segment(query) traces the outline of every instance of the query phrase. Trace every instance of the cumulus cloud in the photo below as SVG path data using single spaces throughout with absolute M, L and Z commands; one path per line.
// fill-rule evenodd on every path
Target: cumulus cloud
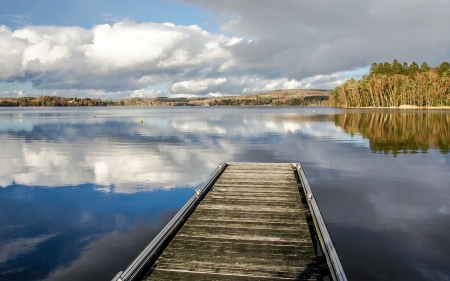
M 213 75 L 220 72 L 220 67 L 225 66 L 231 58 L 228 48 L 239 41 L 234 38 L 209 33 L 197 26 L 178 26 L 168 23 L 163 24 L 149 23 L 138 24 L 131 21 L 123 21 L 112 25 L 106 24 L 96 26 L 89 30 L 77 27 L 35 26 L 29 26 L 13 31 L 5 26 L 0 26 L 0 39 L 2 43 L 0 50 L 0 80 L 5 81 L 31 81 L 34 87 L 40 89 L 70 89 L 81 90 L 85 89 L 109 92 L 140 90 L 159 83 Z
M 14 30 L 4 26 L 0 26 L 0 81 L 28 82 L 45 94 L 54 90 L 60 95 L 111 97 L 155 96 L 161 93 L 143 91 L 161 83 L 168 84 L 168 95 L 224 95 L 284 88 L 332 88 L 351 76 L 354 70 L 368 67 L 373 62 L 397 60 L 420 63 L 425 60 L 432 66 L 448 59 L 450 43 L 448 17 L 450 6 L 448 1 L 415 0 L 411 1 L 391 1 L 387 0 L 365 1 L 348 0 L 337 2 L 321 0 L 311 2 L 282 0 L 277 2 L 266 0 L 232 1 L 178 0 L 183 3 L 198 6 L 211 12 L 221 24 L 222 34 L 213 34 L 195 25 L 185 26 L 168 23 L 138 23 L 126 19 L 114 18 L 114 24 L 102 24 L 91 28 L 51 26 L 27 26 Z M 104 14 L 110 21 L 111 15 Z M 7 95 L 15 96 L 10 90 Z
M 133 98 L 135 97 L 142 98 L 148 98 L 158 96 L 160 96 L 164 93 L 160 90 L 150 90 L 138 89 L 140 90 L 136 90 L 131 94 L 129 95 Z

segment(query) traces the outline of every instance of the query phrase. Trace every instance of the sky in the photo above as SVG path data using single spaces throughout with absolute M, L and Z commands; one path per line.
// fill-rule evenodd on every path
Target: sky
M 450 0 L 344 0 L 340 1 L 322 0 L 220 0 L 127 0 L 0 0 L 0 97 L 16 97 L 50 95 L 112 99 L 166 96 L 172 97 L 236 95 L 297 88 L 332 89 L 351 77 L 358 79 L 367 73 L 372 62 L 391 62 L 395 59 L 401 62 L 426 62 L 433 67 L 450 58 Z

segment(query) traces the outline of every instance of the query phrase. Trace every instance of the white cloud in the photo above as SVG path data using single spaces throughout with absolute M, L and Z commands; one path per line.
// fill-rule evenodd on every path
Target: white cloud
M 14 94 L 15 93 L 17 97 L 21 97 L 26 96 L 26 93 L 22 90 L 14 90 Z
M 164 93 L 160 90 L 149 90 L 142 89 L 138 90 L 134 90 L 132 94 L 130 94 L 130 97 L 147 98 L 148 98 L 160 96 Z
M 230 59 L 230 52 L 226 50 L 237 39 L 209 33 L 197 26 L 177 26 L 170 24 L 144 23 L 140 24 L 130 21 L 122 21 L 112 25 L 106 24 L 96 26 L 89 30 L 77 27 L 37 26 L 29 26 L 13 31 L 5 26 L 0 26 L 0 38 L 2 42 L 0 49 L 0 79 L 4 81 L 31 81 L 34 87 L 45 90 L 51 89 L 70 90 L 94 90 L 107 92 L 130 91 L 141 89 L 153 84 L 182 80 L 186 77 L 212 74 Z
M 178 82 L 173 84 L 172 85 L 170 89 L 171 93 L 199 93 L 207 91 L 213 87 L 215 87 L 219 85 L 223 84 L 228 81 L 227 80 L 226 78 L 219 78 L 215 79 L 210 79 L 194 80 Z

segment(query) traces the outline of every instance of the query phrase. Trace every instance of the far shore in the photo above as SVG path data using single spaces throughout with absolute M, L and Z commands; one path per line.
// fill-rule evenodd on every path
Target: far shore
M 397 107 L 393 106 L 389 107 L 341 107 L 339 108 L 352 109 L 392 109 L 411 110 L 450 110 L 450 106 L 436 106 L 422 107 L 411 105 L 401 105 Z

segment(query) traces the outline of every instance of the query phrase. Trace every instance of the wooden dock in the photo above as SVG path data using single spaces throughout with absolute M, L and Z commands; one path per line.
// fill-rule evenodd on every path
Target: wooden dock
M 313 218 L 309 207 L 313 197 L 302 186 L 301 176 L 295 164 L 228 163 L 226 169 L 222 169 L 207 189 L 197 191 L 197 197 L 201 197 L 180 227 L 173 231 L 169 238 L 161 240 L 165 247 L 158 254 L 144 280 L 148 281 L 159 280 L 324 280 L 322 276 L 336 270 L 334 264 L 330 270 L 330 261 L 319 255 L 328 249 L 318 249 L 322 235 L 316 235 L 314 230 L 317 223 Z M 121 271 L 114 280 L 138 280 L 132 278 L 126 279 Z M 345 280 L 337 278 L 334 271 L 330 279 Z M 337 274 L 345 277 L 342 268 L 337 268 L 343 272 Z

